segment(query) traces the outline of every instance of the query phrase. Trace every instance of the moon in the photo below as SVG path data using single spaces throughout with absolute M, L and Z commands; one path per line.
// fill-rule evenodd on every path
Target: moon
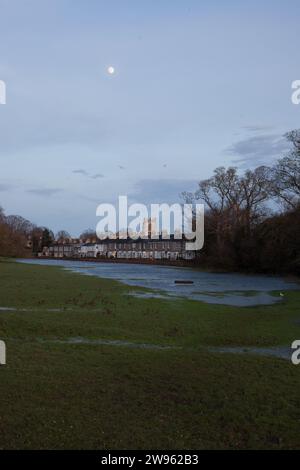
M 115 72 L 115 68 L 113 66 L 109 66 L 107 69 L 107 73 L 110 75 L 113 75 Z

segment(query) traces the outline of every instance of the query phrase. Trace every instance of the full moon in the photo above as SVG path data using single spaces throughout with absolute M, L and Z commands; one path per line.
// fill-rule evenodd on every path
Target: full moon
M 108 74 L 113 75 L 115 72 L 115 68 L 113 66 L 109 66 L 107 69 Z

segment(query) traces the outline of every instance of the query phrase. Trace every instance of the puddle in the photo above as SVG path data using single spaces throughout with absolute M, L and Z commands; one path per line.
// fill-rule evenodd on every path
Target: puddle
M 196 292 L 192 292 L 189 296 L 190 299 L 212 304 L 246 307 L 262 305 L 270 305 L 278 302 L 282 302 L 281 298 L 268 293 L 252 292 L 210 292 L 204 293 Z M 174 293 L 167 294 L 152 292 L 139 292 L 136 291 L 125 294 L 137 298 L 142 298 L 146 299 L 153 298 L 168 300 L 180 299 L 180 298 L 184 297 L 181 292 L 178 296 Z
M 291 357 L 293 350 L 288 346 L 277 346 L 275 347 L 211 347 L 207 349 L 212 352 L 226 353 L 241 354 L 248 354 L 259 355 L 267 357 L 274 357 L 291 361 Z
M 132 342 L 124 340 L 114 340 L 98 338 L 99 339 L 91 339 L 83 337 L 72 337 L 64 339 L 48 339 L 39 337 L 34 340 L 43 343 L 63 344 L 74 345 L 103 345 L 119 347 L 125 347 L 134 349 L 155 350 L 180 350 L 193 352 L 201 350 L 215 353 L 228 354 L 257 355 L 265 357 L 271 357 L 291 361 L 291 357 L 294 350 L 289 346 L 257 347 L 253 347 L 249 346 L 245 347 L 241 346 L 222 346 L 220 347 L 199 345 L 198 348 L 179 346 L 145 343 Z M 11 338 L 9 339 L 20 341 L 19 339 Z
M 214 304 L 218 304 L 241 307 L 250 307 L 262 305 L 269 305 L 277 303 L 282 302 L 281 297 L 277 297 L 267 292 L 233 292 L 227 291 L 229 292 L 207 293 L 192 293 L 190 297 L 194 300 L 198 300 L 202 301 L 206 303 Z
M 182 348 L 175 346 L 161 345 L 146 343 L 137 343 L 119 340 L 97 339 L 91 339 L 80 337 L 75 337 L 73 338 L 69 338 L 65 340 L 58 340 L 60 339 L 52 340 L 48 340 L 38 339 L 42 342 L 47 342 L 63 344 L 77 344 L 100 345 L 108 345 L 113 346 L 134 348 L 141 349 L 150 349 L 163 350 L 178 349 Z
M 6 312 L 4 311 L 13 312 L 32 312 L 36 311 L 53 312 L 62 312 L 66 310 L 67 309 L 55 308 L 43 309 L 42 307 L 40 308 L 34 307 L 36 308 L 24 308 L 6 307 L 0 307 L 0 311 Z
M 170 296 L 153 292 L 130 292 L 125 294 L 125 295 L 130 296 L 132 296 L 136 298 L 142 298 L 146 299 L 153 298 L 167 300 L 172 300 L 178 297 L 172 296 Z

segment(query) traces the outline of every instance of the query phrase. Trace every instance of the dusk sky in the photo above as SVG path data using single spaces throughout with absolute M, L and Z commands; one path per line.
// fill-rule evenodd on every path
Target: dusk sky
M 180 191 L 196 189 L 197 180 L 209 177 L 215 167 L 235 165 L 241 169 L 271 163 L 288 149 L 282 135 L 289 130 L 300 127 L 300 107 L 291 103 L 291 83 L 300 78 L 299 57 L 300 1 L 237 1 L 163 0 L 159 1 L 43 0 L 0 0 L 0 79 L 7 83 L 7 105 L 0 105 L 0 204 L 7 214 L 19 214 L 37 224 L 49 227 L 55 231 L 65 229 L 76 235 L 97 224 L 96 207 L 103 202 L 114 202 L 118 195 L 128 195 L 132 202 L 177 202 Z M 108 66 L 115 67 L 115 73 L 110 75 L 107 71 Z

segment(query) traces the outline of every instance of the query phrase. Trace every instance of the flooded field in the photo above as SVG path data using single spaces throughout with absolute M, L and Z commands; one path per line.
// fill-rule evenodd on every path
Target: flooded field
M 30 259 L 32 260 L 19 260 L 19 262 L 43 265 L 60 266 L 72 271 L 103 278 L 113 279 L 134 287 L 146 288 L 144 292 L 132 292 L 131 295 L 142 297 L 157 297 L 165 299 L 179 297 L 202 301 L 207 303 L 228 305 L 245 307 L 249 306 L 273 304 L 281 301 L 284 297 L 284 292 L 290 290 L 298 290 L 300 285 L 295 282 L 289 282 L 283 278 L 259 275 L 249 275 L 234 273 L 218 273 L 204 272 L 197 269 L 168 266 L 128 264 L 122 263 L 81 262 L 75 261 Z M 188 281 L 192 283 L 185 284 Z

